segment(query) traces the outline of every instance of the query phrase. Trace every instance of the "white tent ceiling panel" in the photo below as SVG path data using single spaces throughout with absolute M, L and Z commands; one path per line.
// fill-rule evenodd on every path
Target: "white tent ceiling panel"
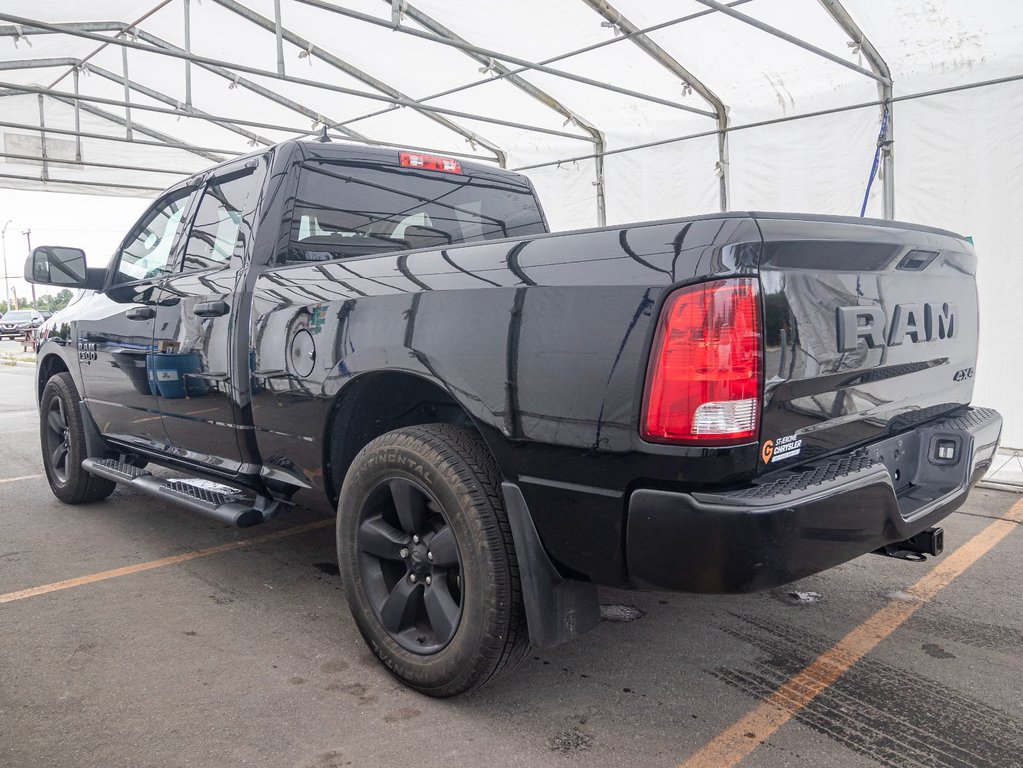
M 915 0 L 889 0 L 881 4 L 874 0 L 844 0 L 844 4 L 868 37 L 883 54 L 901 91 L 910 92 L 940 88 L 1019 73 L 1023 62 L 1023 3 L 1000 0 L 931 0 L 923 4 Z

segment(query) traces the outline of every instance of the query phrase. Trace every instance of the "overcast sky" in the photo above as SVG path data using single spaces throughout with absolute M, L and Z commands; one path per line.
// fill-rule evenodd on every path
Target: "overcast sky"
M 24 262 L 28 254 L 27 239 L 23 232 L 30 229 L 32 246 L 49 245 L 74 246 L 85 250 L 89 266 L 105 266 L 119 242 L 151 201 L 147 199 L 0 189 L 0 230 L 7 224 L 3 242 L 6 252 L 6 273 L 12 289 L 16 289 L 19 298 L 31 297 L 31 288 L 22 278 Z M 52 294 L 58 291 L 47 286 L 36 286 L 37 295 Z M 0 298 L 5 298 L 6 286 L 0 281 Z

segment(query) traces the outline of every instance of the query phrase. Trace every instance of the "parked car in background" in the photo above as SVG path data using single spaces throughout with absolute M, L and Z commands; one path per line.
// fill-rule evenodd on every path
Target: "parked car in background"
M 26 330 L 35 330 L 46 320 L 41 313 L 35 310 L 11 310 L 0 319 L 0 338 L 17 338 L 23 335 Z

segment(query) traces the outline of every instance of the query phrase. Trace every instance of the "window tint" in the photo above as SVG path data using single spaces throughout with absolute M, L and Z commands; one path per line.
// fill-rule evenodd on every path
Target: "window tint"
M 137 233 L 133 240 L 122 251 L 114 281 L 120 283 L 155 278 L 167 273 L 171 254 L 171 248 L 181 227 L 182 219 L 193 190 L 186 189 L 175 192 L 165 198 L 145 215 L 136 229 Z
M 540 212 L 528 185 L 512 177 L 419 171 L 396 166 L 343 163 L 312 162 L 304 165 L 300 173 L 290 245 L 287 254 L 288 261 L 316 261 L 411 248 L 442 247 L 452 243 L 497 239 L 545 232 Z
M 200 201 L 185 248 L 183 269 L 187 271 L 204 270 L 227 264 L 249 233 L 245 217 L 254 205 L 258 190 L 258 178 L 253 172 L 244 175 L 231 177 L 225 180 L 215 180 L 208 184 Z

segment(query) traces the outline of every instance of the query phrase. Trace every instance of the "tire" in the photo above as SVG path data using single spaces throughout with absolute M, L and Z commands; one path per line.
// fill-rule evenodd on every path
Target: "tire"
M 529 647 L 516 558 L 500 489 L 500 475 L 493 457 L 474 431 L 454 425 L 434 424 L 398 429 L 373 440 L 356 456 L 344 481 L 338 505 L 337 532 L 339 565 L 351 612 L 366 643 L 393 675 L 413 689 L 434 697 L 450 697 L 482 686 L 517 664 Z
M 52 491 L 57 498 L 68 504 L 80 504 L 98 501 L 110 495 L 117 485 L 112 481 L 89 474 L 81 466 L 82 460 L 87 457 L 85 436 L 79 404 L 80 398 L 71 375 L 65 372 L 56 374 L 47 381 L 40 402 L 40 435 L 45 473 Z

